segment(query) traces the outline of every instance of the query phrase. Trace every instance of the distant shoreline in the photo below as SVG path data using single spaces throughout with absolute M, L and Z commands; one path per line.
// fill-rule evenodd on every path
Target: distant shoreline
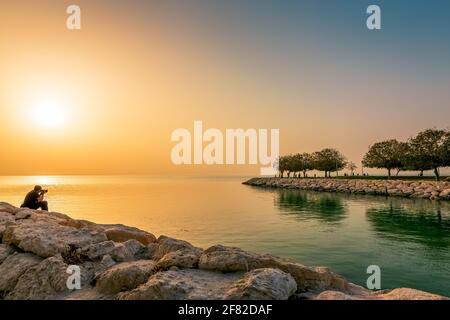
M 333 192 L 372 195 L 393 196 L 411 198 L 418 198 L 434 200 L 441 200 L 450 201 L 450 181 L 440 181 L 399 179 L 394 180 L 342 178 L 337 179 L 331 178 L 300 178 L 256 177 L 243 182 L 243 184 L 258 187 L 290 189 L 307 190 L 323 192 Z

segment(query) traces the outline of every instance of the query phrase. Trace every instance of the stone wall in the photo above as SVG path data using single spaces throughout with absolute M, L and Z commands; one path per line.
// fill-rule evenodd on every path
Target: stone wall
M 395 196 L 417 198 L 422 198 L 434 200 L 450 200 L 450 182 L 440 182 L 421 180 L 423 181 L 395 180 L 380 180 L 358 179 L 335 179 L 313 178 L 253 178 L 243 183 L 250 186 L 281 188 L 306 190 L 330 192 L 337 192 L 374 195 Z

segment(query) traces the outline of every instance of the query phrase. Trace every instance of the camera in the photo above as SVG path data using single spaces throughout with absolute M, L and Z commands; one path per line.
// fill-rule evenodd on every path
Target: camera
M 47 193 L 49 191 L 47 190 L 40 190 L 39 193 L 39 195 L 43 195 Z

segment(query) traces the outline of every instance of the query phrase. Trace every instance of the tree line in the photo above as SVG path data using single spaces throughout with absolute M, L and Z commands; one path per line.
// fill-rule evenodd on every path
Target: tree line
M 362 162 L 363 167 L 370 168 L 386 169 L 390 179 L 393 170 L 395 170 L 397 175 L 402 171 L 418 171 L 421 177 L 424 171 L 433 170 L 438 182 L 440 179 L 440 168 L 450 166 L 450 131 L 446 130 L 428 129 L 421 132 L 404 142 L 400 142 L 394 139 L 378 142 L 370 146 L 368 151 L 365 155 Z M 337 172 L 347 168 L 353 176 L 357 166 L 352 162 L 347 161 L 346 157 L 336 149 L 328 148 L 312 153 L 301 153 L 282 156 L 278 159 L 279 177 L 289 176 L 306 177 L 308 171 L 315 170 L 324 172 L 325 177 L 330 177 L 332 172 Z
M 450 132 L 446 130 L 428 129 L 419 133 L 405 142 L 400 142 L 395 139 L 378 142 L 370 146 L 369 150 L 365 155 L 362 163 L 364 167 L 387 169 L 388 175 L 391 178 L 391 171 L 396 170 L 397 176 L 400 171 L 419 171 L 422 177 L 424 171 L 433 170 L 437 181 L 440 181 L 440 168 L 450 166 Z
M 312 153 L 308 153 L 294 154 L 280 157 L 279 160 L 278 165 L 280 177 L 284 177 L 285 172 L 289 178 L 291 175 L 300 177 L 301 172 L 305 178 L 307 176 L 307 172 L 312 170 L 323 171 L 326 177 L 330 177 L 331 172 L 337 172 L 345 168 L 347 164 L 347 160 L 337 149 L 327 148 L 320 151 Z

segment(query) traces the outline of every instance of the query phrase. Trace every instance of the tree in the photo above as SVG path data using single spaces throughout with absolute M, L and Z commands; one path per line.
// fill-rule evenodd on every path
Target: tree
M 423 172 L 428 170 L 432 170 L 433 169 L 431 165 L 429 163 L 423 162 L 414 150 L 412 146 L 408 143 L 407 142 L 407 146 L 401 160 L 403 164 L 403 170 L 418 171 L 420 172 L 418 176 L 423 176 Z
M 445 140 L 443 146 L 443 152 L 442 150 L 443 156 L 443 164 L 445 167 L 449 167 L 450 165 L 450 131 L 447 131 L 445 136 Z
M 293 173 L 295 174 L 295 166 L 294 159 L 293 155 L 289 155 L 287 156 L 286 157 L 286 164 L 287 176 L 290 177 L 290 174 Z
M 364 167 L 373 168 L 380 168 L 387 169 L 389 179 L 391 176 L 391 170 L 396 169 L 401 170 L 403 167 L 402 157 L 404 152 L 407 145 L 404 143 L 399 142 L 394 139 L 385 141 L 379 142 L 369 147 L 369 150 L 364 157 L 362 163 Z
M 313 160 L 311 155 L 307 153 L 304 153 L 300 154 L 296 154 L 292 156 L 292 169 L 294 172 L 298 172 L 300 177 L 300 172 L 302 172 L 304 177 L 306 176 L 306 172 L 313 169 Z
M 330 172 L 336 172 L 340 170 L 344 169 L 347 163 L 345 157 L 336 149 L 327 148 L 313 154 L 313 168 L 320 171 L 324 171 L 326 177 L 330 177 Z
M 288 157 L 286 156 L 280 156 L 278 159 L 278 170 L 281 178 L 285 177 L 284 176 L 284 172 L 286 172 L 288 167 Z
M 450 151 L 449 132 L 444 130 L 428 129 L 417 134 L 417 136 L 409 140 L 411 164 L 417 168 L 426 168 L 424 170 L 432 169 L 438 182 L 440 179 L 439 168 L 450 165 Z
M 354 171 L 357 169 L 357 165 L 355 163 L 351 162 L 350 161 L 347 165 L 347 169 L 350 170 L 352 176 L 354 175 Z

